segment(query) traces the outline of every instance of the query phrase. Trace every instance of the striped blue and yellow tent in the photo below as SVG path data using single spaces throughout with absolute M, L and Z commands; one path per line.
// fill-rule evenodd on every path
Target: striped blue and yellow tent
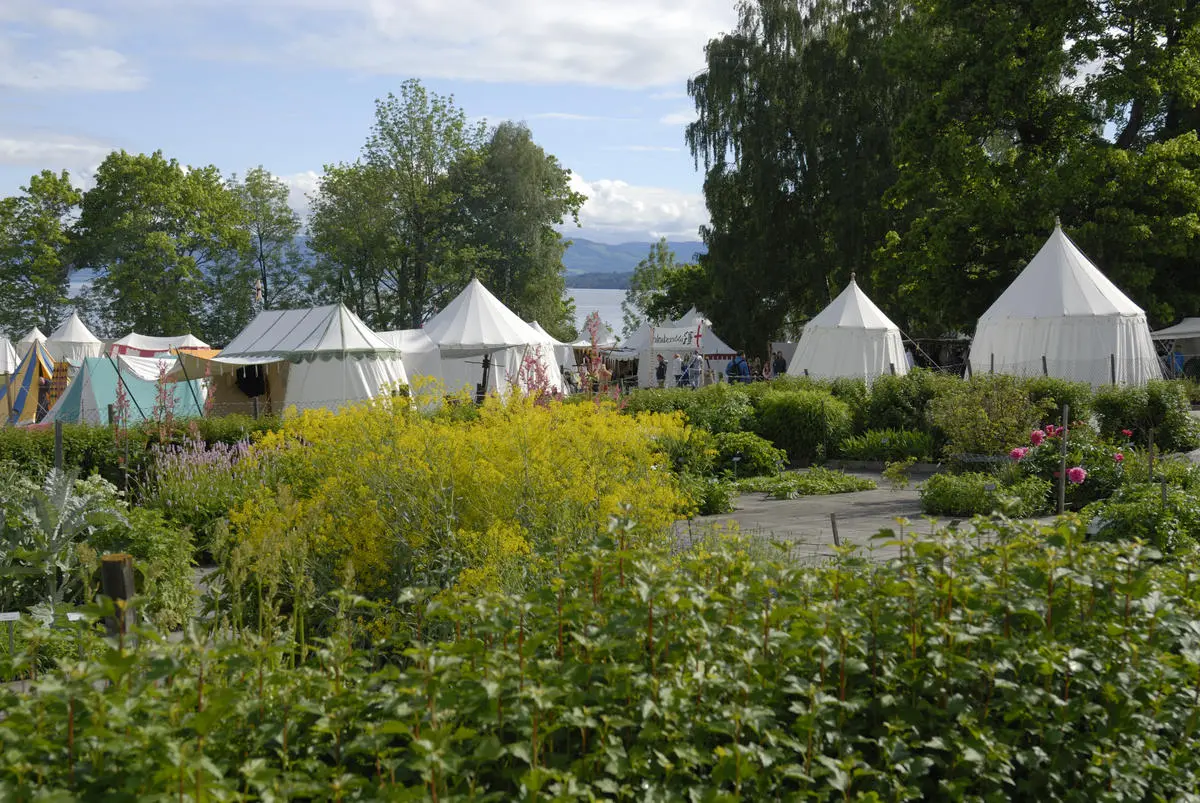
M 35 423 L 39 412 L 38 408 L 40 391 L 44 383 L 48 385 L 53 376 L 53 359 L 41 341 L 34 341 L 26 346 L 26 353 L 15 371 L 0 389 L 0 415 L 5 423 L 12 425 Z

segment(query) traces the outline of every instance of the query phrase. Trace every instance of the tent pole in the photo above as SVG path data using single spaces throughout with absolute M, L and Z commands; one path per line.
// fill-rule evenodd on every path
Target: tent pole
M 110 354 L 107 358 L 116 371 L 119 381 L 125 388 L 126 392 L 136 408 L 143 421 L 148 420 L 129 387 L 124 380 L 118 363 L 114 361 Z
M 194 388 L 186 370 L 186 367 L 181 355 L 177 353 L 177 359 L 179 359 L 180 366 L 194 401 L 196 404 L 202 418 L 205 417 L 204 409 L 203 405 L 200 404 Z

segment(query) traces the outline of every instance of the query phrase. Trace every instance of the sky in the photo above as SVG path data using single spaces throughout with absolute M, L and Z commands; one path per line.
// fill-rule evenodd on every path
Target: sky
M 69 170 L 85 188 L 105 155 L 116 148 L 138 153 L 157 150 L 188 165 L 214 164 L 227 175 L 261 165 L 289 183 L 293 204 L 303 212 L 325 165 L 355 160 L 370 130 L 375 100 L 414 77 L 439 94 L 450 94 L 471 119 L 525 121 L 539 144 L 571 170 L 573 187 L 588 197 L 573 235 L 606 242 L 649 241 L 661 236 L 693 241 L 706 218 L 701 177 L 684 143 L 684 127 L 695 115 L 686 91 L 687 78 L 704 67 L 704 43 L 735 26 L 734 0 L 0 0 L 0 196 L 13 194 L 41 169 Z

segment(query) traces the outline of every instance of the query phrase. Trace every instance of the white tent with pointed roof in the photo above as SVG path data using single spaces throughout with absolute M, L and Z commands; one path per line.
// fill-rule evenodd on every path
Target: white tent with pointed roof
M 17 342 L 17 345 L 22 352 L 26 350 L 28 346 L 36 342 L 40 342 L 45 343 L 46 337 L 36 325 Z
M 870 382 L 880 375 L 892 373 L 899 375 L 908 372 L 901 334 L 898 328 L 861 289 L 852 274 L 849 284 L 830 304 L 805 325 L 800 341 L 788 365 L 789 375 L 807 375 L 820 378 L 861 378 Z
M 46 348 L 55 362 L 67 362 L 75 366 L 80 366 L 86 358 L 100 356 L 103 350 L 103 343 L 86 326 L 76 313 L 72 312 L 45 341 Z
M 10 341 L 5 338 L 0 338 L 0 377 L 4 377 L 15 373 L 16 369 L 19 364 L 19 358 L 16 351 Z
M 376 335 L 352 311 L 340 304 L 297 310 L 270 310 L 261 312 L 227 347 L 210 360 L 184 352 L 179 355 L 179 366 L 171 375 L 177 379 L 194 379 L 207 375 L 215 378 L 212 394 L 215 413 L 245 412 L 253 407 L 251 399 L 260 398 L 259 410 L 280 413 L 293 407 L 299 410 L 325 407 L 333 410 L 346 403 L 370 399 L 409 382 L 399 350 Z
M 152 357 L 156 355 L 167 354 L 179 349 L 208 349 L 209 345 L 193 335 L 189 334 L 164 337 L 143 335 L 133 332 L 113 342 L 109 350 L 111 354 L 126 354 L 138 357 Z
M 1139 384 L 1161 377 L 1161 368 L 1143 310 L 1118 289 L 1075 245 L 1056 222 L 1054 232 L 1026 267 L 979 320 L 969 356 L 972 373 L 995 372 L 1022 376 L 1045 375 L 1089 383 L 1095 386 L 1110 384 Z
M 697 352 L 705 358 L 707 377 L 702 383 L 722 374 L 725 366 L 736 354 L 735 350 L 723 342 L 712 330 L 712 323 L 693 306 L 680 319 L 653 324 L 646 323 L 632 335 L 622 347 L 612 353 L 621 356 L 636 356 L 638 360 L 638 387 L 658 387 L 655 376 L 656 356 L 661 353 L 670 363 L 675 354 L 679 354 L 682 360 L 687 361 Z
M 575 368 L 576 362 L 572 345 L 558 340 L 551 335 L 535 320 L 529 324 L 536 332 L 544 338 L 546 343 L 552 346 L 560 369 L 571 370 Z
M 464 290 L 441 311 L 426 323 L 423 331 L 438 348 L 441 359 L 441 378 L 448 394 L 464 390 L 473 393 L 482 381 L 484 356 L 489 360 L 487 392 L 504 393 L 514 384 L 527 390 L 536 380 L 537 372 L 544 375 L 546 385 L 554 390 L 563 390 L 563 381 L 551 338 L 537 331 L 509 309 L 476 279 L 472 279 Z

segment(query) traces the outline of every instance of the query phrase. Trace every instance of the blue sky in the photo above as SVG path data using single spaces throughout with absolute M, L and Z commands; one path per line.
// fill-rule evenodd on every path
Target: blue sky
M 327 163 L 354 160 L 369 132 L 374 100 L 414 76 L 439 93 L 452 95 L 471 118 L 525 120 L 538 142 L 574 172 L 575 187 L 589 196 L 576 235 L 611 242 L 653 239 L 660 234 L 691 240 L 707 217 L 700 190 L 703 181 L 683 143 L 684 124 L 694 116 L 685 89 L 687 77 L 702 67 L 704 42 L 735 24 L 732 0 L 95 0 L 0 0 L 0 196 L 15 193 L 36 170 L 66 168 L 87 187 L 90 174 L 110 150 L 161 151 L 190 165 L 215 164 L 228 175 L 261 164 L 290 183 L 294 203 L 302 207 Z

